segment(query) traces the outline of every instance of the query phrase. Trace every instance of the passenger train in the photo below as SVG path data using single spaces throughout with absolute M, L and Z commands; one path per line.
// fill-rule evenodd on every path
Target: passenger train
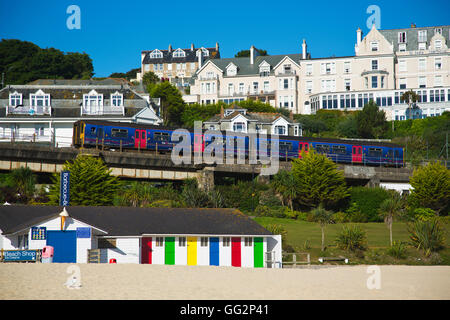
M 258 147 L 264 142 L 268 149 L 260 148 L 268 151 L 260 156 L 278 156 L 280 160 L 289 160 L 302 157 L 302 152 L 307 152 L 312 149 L 319 153 L 324 154 L 334 162 L 383 166 L 391 166 L 402 167 L 404 163 L 404 152 L 402 147 L 393 143 L 344 139 L 338 139 L 286 136 L 278 136 L 278 155 L 270 154 L 271 136 L 267 135 L 264 140 L 259 135 L 256 140 Z M 74 123 L 73 132 L 73 146 L 78 147 L 83 147 L 87 148 L 99 146 L 106 149 L 141 150 L 151 150 L 163 153 L 171 152 L 178 141 L 172 141 L 172 132 L 177 129 L 161 126 L 94 120 L 80 120 Z M 235 139 L 233 153 L 249 155 L 249 139 L 248 135 L 232 132 L 221 132 L 226 139 Z M 204 133 L 198 134 L 192 130 L 188 130 L 193 151 L 204 151 L 205 147 L 213 141 L 212 135 Z

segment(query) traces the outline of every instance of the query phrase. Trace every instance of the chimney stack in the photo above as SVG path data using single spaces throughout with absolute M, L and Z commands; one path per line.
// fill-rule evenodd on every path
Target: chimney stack
M 306 59 L 307 53 L 307 47 L 305 39 L 303 39 L 302 48 L 302 59 Z
M 218 53 L 219 49 L 219 45 L 217 41 L 216 43 L 216 50 Z
M 198 69 L 201 69 L 202 65 L 202 53 L 201 49 L 199 49 L 197 50 L 198 60 Z
M 172 51 L 172 47 L 170 43 L 168 49 L 169 53 L 173 52 Z
M 191 43 L 191 51 L 194 51 L 194 45 L 195 44 Z
M 362 30 L 359 28 L 358 27 L 357 34 L 357 45 L 359 45 L 361 43 L 362 39 Z
M 252 45 L 250 49 L 250 64 L 252 65 L 254 64 L 255 54 L 255 49 L 253 45 Z

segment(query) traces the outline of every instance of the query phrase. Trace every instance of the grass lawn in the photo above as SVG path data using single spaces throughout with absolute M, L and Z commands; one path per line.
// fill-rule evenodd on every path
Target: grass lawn
M 356 223 L 367 232 L 367 241 L 369 249 L 364 254 L 364 256 L 357 255 L 337 249 L 334 242 L 339 232 L 341 231 L 344 224 L 331 224 L 325 227 L 325 244 L 326 248 L 325 252 L 321 252 L 321 227 L 316 223 L 282 218 L 260 217 L 256 217 L 255 221 L 262 225 L 275 224 L 282 226 L 287 232 L 287 244 L 293 247 L 295 252 L 307 252 L 311 254 L 311 262 L 317 261 L 318 257 L 323 256 L 341 256 L 350 257 L 351 261 L 359 263 L 396 264 L 443 264 L 450 265 L 450 230 L 449 225 L 444 225 L 445 230 L 446 248 L 439 252 L 441 262 L 426 257 L 418 250 L 409 245 L 405 259 L 396 259 L 391 257 L 386 254 L 386 250 L 389 246 L 389 230 L 385 223 Z M 393 240 L 409 243 L 410 241 L 406 223 L 396 221 L 393 225 Z M 305 247 L 305 243 L 310 245 Z

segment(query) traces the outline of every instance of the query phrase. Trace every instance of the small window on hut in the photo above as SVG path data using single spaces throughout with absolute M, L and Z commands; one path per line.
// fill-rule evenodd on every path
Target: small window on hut
M 244 245 L 248 247 L 248 246 L 252 246 L 252 238 L 250 237 L 245 237 L 244 241 Z
M 224 237 L 223 240 L 223 247 L 229 247 L 230 245 L 230 237 Z
M 111 249 L 116 248 L 116 240 L 118 239 L 112 238 L 99 238 L 98 241 L 98 249 Z
M 186 237 L 179 237 L 179 247 L 185 247 L 186 245 Z
M 163 246 L 164 238 L 162 237 L 156 237 L 156 247 L 161 247 Z
M 206 237 L 201 237 L 201 246 L 204 247 L 208 246 L 208 238 Z

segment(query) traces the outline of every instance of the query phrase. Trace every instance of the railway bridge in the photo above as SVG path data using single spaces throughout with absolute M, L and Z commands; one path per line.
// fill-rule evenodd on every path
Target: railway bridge
M 113 175 L 125 178 L 158 181 L 179 181 L 189 178 L 196 178 L 201 188 L 208 190 L 214 187 L 215 178 L 226 177 L 233 177 L 237 179 L 257 177 L 262 180 L 268 181 L 270 177 L 261 175 L 262 164 L 248 164 L 248 160 L 245 164 L 194 164 L 173 164 L 170 154 L 160 154 L 154 151 L 129 152 L 109 151 L 96 149 L 58 148 L 28 143 L 0 143 L 0 170 L 7 171 L 21 167 L 28 167 L 35 172 L 45 174 L 59 173 L 65 162 L 74 160 L 78 155 L 87 154 L 102 158 L 107 166 L 111 169 Z M 346 179 L 350 184 L 367 185 L 373 186 L 380 185 L 389 186 L 394 189 L 400 189 L 407 190 L 412 172 L 412 168 L 379 167 L 358 165 L 338 164 L 339 169 L 343 171 Z M 292 162 L 286 161 L 279 161 L 279 168 L 290 170 Z

